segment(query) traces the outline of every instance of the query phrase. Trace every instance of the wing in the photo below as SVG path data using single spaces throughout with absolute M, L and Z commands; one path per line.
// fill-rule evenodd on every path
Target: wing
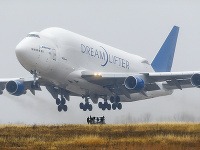
M 37 79 L 36 82 L 35 86 L 33 83 L 34 83 L 34 79 L 32 78 L 8 78 L 4 79 L 0 79 L 0 94 L 3 94 L 3 90 L 6 88 L 10 94 L 17 96 L 21 95 L 22 93 L 23 95 L 26 90 L 30 90 L 32 94 L 36 95 L 35 94 L 35 90 L 41 90 L 40 85 L 43 85 L 44 84 L 44 80 L 40 79 Z
M 150 82 L 163 82 L 163 86 L 167 89 L 180 89 L 182 90 L 184 88 L 199 87 L 199 85 L 198 81 L 200 78 L 200 71 L 196 71 L 192 72 L 193 71 L 189 72 L 170 72 L 152 73 L 144 73 L 144 75 L 148 78 Z
M 158 90 L 161 88 L 158 83 L 161 83 L 162 87 L 169 90 L 178 89 L 188 88 L 197 86 L 198 88 L 200 84 L 200 71 L 192 72 L 163 72 L 143 73 L 134 74 L 128 73 L 97 73 L 93 72 L 83 71 L 82 74 L 82 78 L 83 78 L 89 82 L 105 87 L 109 89 L 114 92 L 115 92 L 116 88 L 119 88 L 120 94 L 127 95 L 125 96 L 129 97 L 128 93 L 135 93 L 147 91 L 151 91 Z M 139 82 L 132 82 L 135 80 L 128 80 L 126 79 L 131 79 L 131 77 L 136 79 L 139 81 L 143 80 L 144 82 L 144 87 L 142 90 L 138 90 L 133 88 L 127 88 L 132 86 L 128 86 L 125 84 L 139 84 Z M 130 81 L 129 83 L 126 81 Z M 131 87 L 135 87 L 137 86 L 133 86 Z
M 54 99 L 58 98 L 58 95 L 61 94 L 61 90 L 62 88 L 62 93 L 65 98 L 69 100 L 69 95 L 74 96 L 80 96 L 75 93 L 68 91 L 63 87 L 59 87 L 52 83 L 47 80 L 46 80 L 42 78 L 41 77 L 36 79 L 36 81 L 34 81 L 33 77 L 29 77 L 31 78 L 12 78 L 0 79 L 0 95 L 3 94 L 4 89 L 6 89 L 9 93 L 10 94 L 15 96 L 19 96 L 26 93 L 27 90 L 31 90 L 29 91 L 34 95 L 35 95 L 35 91 L 41 91 L 41 86 L 47 87 L 46 88 L 50 93 L 53 97 Z

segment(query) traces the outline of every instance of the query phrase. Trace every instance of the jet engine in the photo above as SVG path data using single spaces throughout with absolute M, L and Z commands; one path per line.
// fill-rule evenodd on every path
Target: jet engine
M 15 81 L 11 81 L 7 82 L 6 86 L 6 90 L 12 95 L 19 96 L 25 93 L 25 86 L 23 82 L 24 81 L 17 80 Z
M 134 90 L 139 91 L 143 89 L 145 84 L 144 83 L 143 79 L 142 79 L 138 77 L 137 77 L 130 76 L 126 78 L 124 82 L 125 87 L 130 90 Z
M 196 74 L 192 75 L 191 79 L 191 83 L 192 85 L 197 87 L 200 88 L 200 74 Z

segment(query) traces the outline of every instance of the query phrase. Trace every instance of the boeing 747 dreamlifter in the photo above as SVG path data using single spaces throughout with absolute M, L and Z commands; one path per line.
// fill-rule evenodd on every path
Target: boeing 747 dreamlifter
M 11 95 L 18 96 L 25 94 L 28 89 L 35 95 L 35 91 L 40 90 L 43 85 L 51 94 L 56 101 L 58 107 L 58 111 L 67 111 L 66 100 L 70 100 L 70 96 L 76 96 L 84 98 L 85 102 L 80 104 L 79 109 L 92 111 L 92 106 L 90 100 L 103 110 L 107 109 L 109 110 L 122 109 L 122 102 L 130 102 L 168 95 L 172 94 L 174 89 L 180 89 L 194 87 L 200 87 L 200 72 L 196 71 L 192 72 L 171 72 L 172 65 L 179 29 L 179 27 L 174 26 L 158 53 L 151 64 L 144 58 L 112 47 L 96 41 L 63 29 L 54 27 L 45 29 L 40 32 L 30 32 L 16 47 L 16 54 L 17 58 L 23 67 L 33 75 L 33 77 L 29 79 L 24 78 L 8 79 L 0 79 L 0 94 L 2 94 L 5 88 Z M 104 101 L 103 103 L 98 101 L 101 97 Z

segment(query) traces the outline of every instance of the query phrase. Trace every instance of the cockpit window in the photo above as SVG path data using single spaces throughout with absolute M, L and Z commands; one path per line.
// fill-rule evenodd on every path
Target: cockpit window
M 40 38 L 40 36 L 36 34 L 28 34 L 27 37 L 35 37 Z

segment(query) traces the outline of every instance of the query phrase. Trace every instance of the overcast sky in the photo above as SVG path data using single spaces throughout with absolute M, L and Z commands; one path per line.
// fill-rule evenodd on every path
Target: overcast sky
M 28 77 L 32 76 L 19 64 L 15 54 L 15 47 L 30 31 L 40 31 L 48 27 L 60 27 L 85 36 L 123 50 L 132 53 L 136 54 L 148 59 L 151 62 L 173 26 L 176 25 L 180 27 L 178 41 L 172 71 L 181 71 L 200 70 L 199 58 L 200 52 L 200 1 L 196 0 L 170 0 L 166 1 L 158 0 L 117 0 L 46 0 L 36 0 L 32 1 L 26 0 L 22 1 L 18 0 L 13 1 L 9 0 L 4 1 L 0 0 L 0 41 L 1 45 L 0 66 L 1 69 L 0 78 L 17 77 Z M 154 121 L 158 121 L 162 118 L 172 117 L 177 114 L 186 113 L 200 119 L 200 89 L 186 89 L 182 91 L 177 90 L 170 96 L 123 104 L 123 110 L 111 111 L 103 111 L 94 106 L 93 112 L 84 112 L 79 109 L 79 103 L 83 101 L 82 98 L 72 97 L 70 102 L 68 103 L 69 111 L 58 113 L 55 101 L 47 91 L 43 88 L 43 92 L 36 92 L 37 96 L 32 96 L 29 91 L 26 95 L 18 97 L 11 96 L 6 92 L 0 96 L 0 123 L 23 123 L 32 124 L 37 123 L 41 124 L 70 123 L 85 123 L 86 117 L 90 115 L 99 116 L 105 116 L 108 123 L 113 123 L 122 119 L 128 115 L 139 118 L 148 113 L 151 114 Z

